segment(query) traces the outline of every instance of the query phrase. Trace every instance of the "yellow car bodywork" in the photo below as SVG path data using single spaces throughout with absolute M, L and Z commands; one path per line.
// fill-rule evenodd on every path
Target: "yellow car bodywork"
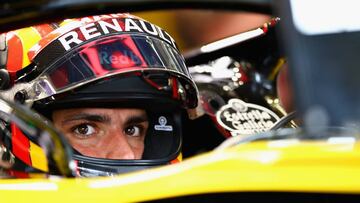
M 43 178 L 27 179 L 0 179 L 0 192 L 1 202 L 23 202 L 27 201 L 34 202 L 97 202 L 135 202 L 198 194 L 225 192 L 249 192 L 253 191 L 286 192 L 304 192 L 360 194 L 360 142 L 347 143 L 311 142 L 292 140 L 276 140 L 274 141 L 259 141 L 205 153 L 183 161 L 182 163 L 111 177 L 85 178 L 61 178 L 55 177 L 47 179 Z

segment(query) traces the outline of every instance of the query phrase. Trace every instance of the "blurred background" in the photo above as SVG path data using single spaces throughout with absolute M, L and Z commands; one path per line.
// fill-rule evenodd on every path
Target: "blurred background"
M 270 16 L 264 14 L 245 12 L 219 11 L 208 10 L 158 10 L 160 11 L 142 12 L 131 13 L 151 22 L 165 29 L 176 41 L 181 51 L 184 52 L 188 51 L 196 47 L 230 36 L 262 26 L 265 23 L 269 21 Z

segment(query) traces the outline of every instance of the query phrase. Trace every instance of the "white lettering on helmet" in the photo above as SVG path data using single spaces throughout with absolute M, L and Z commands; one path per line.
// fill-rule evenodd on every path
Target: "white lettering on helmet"
M 151 30 L 148 29 L 145 22 L 140 20 L 141 21 L 139 21 L 141 25 L 145 31 L 146 32 L 152 35 L 158 35 L 158 32 L 155 26 L 155 25 L 148 23 L 150 25 L 151 29 Z
M 59 38 L 59 40 L 63 46 L 66 51 L 72 48 L 70 46 L 71 43 L 75 43 L 77 45 L 83 42 L 78 38 L 78 34 L 74 31 L 70 31 L 72 32 L 67 33 Z
M 99 33 L 96 26 L 95 27 L 95 23 L 91 23 L 89 24 L 88 24 L 84 26 L 80 27 L 80 31 L 81 31 L 85 39 L 88 40 L 101 35 L 100 31 Z
M 93 19 L 93 21 L 97 21 L 101 19 L 102 17 L 98 15 L 96 15 L 92 17 Z
M 161 27 L 156 26 L 158 30 L 159 36 L 161 38 L 169 43 L 174 47 L 176 47 L 175 41 L 170 35 L 160 28 Z
M 108 34 L 109 32 L 108 28 L 110 28 L 114 30 L 119 32 L 123 30 L 122 29 L 119 24 L 119 23 L 116 19 L 112 19 L 113 24 L 107 23 L 109 22 L 101 21 L 98 22 L 100 26 L 104 33 L 104 34 Z
M 139 32 L 143 32 L 143 30 L 135 23 L 133 19 L 130 19 L 126 18 L 125 21 L 125 31 L 133 31 L 134 29 L 138 31 Z
M 159 37 L 163 39 L 169 43 L 171 42 L 167 39 L 165 37 L 161 28 L 157 26 L 156 26 L 158 29 L 159 33 Z
M 59 40 L 66 51 L 79 44 L 83 43 L 83 40 L 88 40 L 99 36 L 117 32 L 141 32 L 141 33 L 145 32 L 153 36 L 158 37 L 162 39 L 167 42 L 175 48 L 176 48 L 175 40 L 166 32 L 159 27 L 150 23 L 143 21 L 139 19 L 129 18 L 124 18 L 124 24 L 121 25 L 121 19 L 113 18 L 114 19 L 103 20 L 99 20 L 95 22 L 82 26 L 78 27 L 79 30 L 74 30 L 67 33 L 60 37 L 59 36 Z M 83 21 L 89 20 L 84 18 Z M 120 27 L 123 25 L 125 27 Z
M 171 45 L 174 47 L 176 47 L 176 44 L 174 39 L 166 32 L 163 33 L 168 37 L 169 37 L 170 42 L 171 40 Z

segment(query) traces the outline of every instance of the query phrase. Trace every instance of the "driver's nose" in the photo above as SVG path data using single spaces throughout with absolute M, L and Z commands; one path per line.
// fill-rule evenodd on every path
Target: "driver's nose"
M 126 136 L 122 133 L 118 131 L 117 132 L 113 134 L 112 138 L 108 143 L 108 145 L 105 150 L 107 151 L 106 156 L 105 158 L 110 159 L 134 159 L 137 157 L 133 148 L 130 144 Z

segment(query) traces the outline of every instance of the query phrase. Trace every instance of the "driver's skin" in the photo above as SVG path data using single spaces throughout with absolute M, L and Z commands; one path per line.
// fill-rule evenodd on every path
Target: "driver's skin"
M 111 159 L 141 159 L 144 149 L 144 140 L 149 124 L 146 112 L 140 109 L 102 108 L 76 108 L 72 109 L 57 110 L 53 112 L 52 119 L 55 126 L 63 133 L 75 150 L 86 156 Z

